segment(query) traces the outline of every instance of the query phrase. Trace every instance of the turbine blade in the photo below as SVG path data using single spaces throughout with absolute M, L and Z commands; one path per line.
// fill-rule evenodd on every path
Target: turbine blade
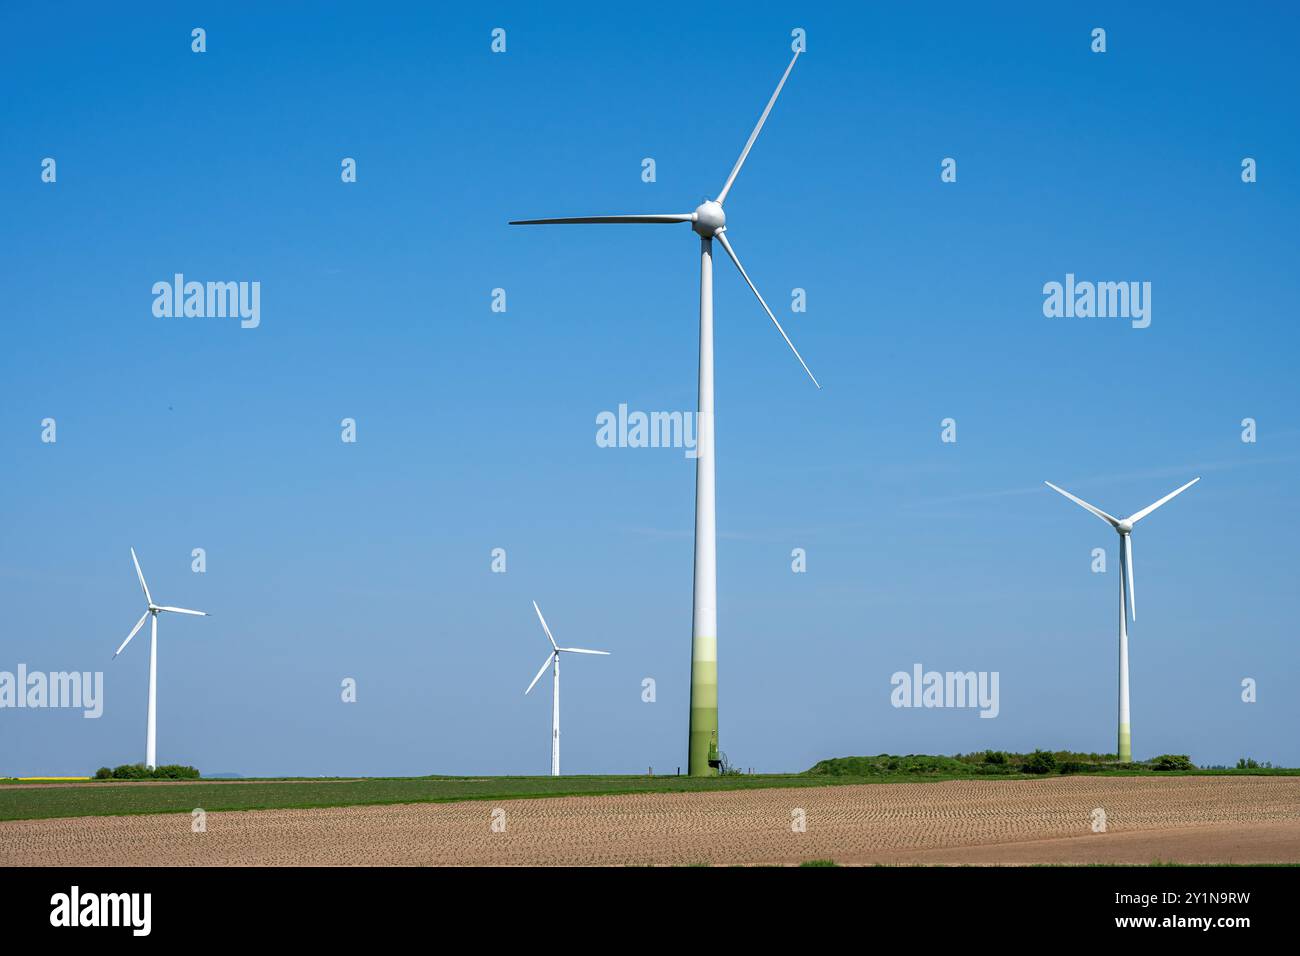
M 1127 534 L 1123 536 L 1124 542 L 1124 554 L 1127 577 L 1129 601 L 1132 620 L 1136 621 L 1134 582 L 1134 572 L 1131 540 L 1131 536 Z
M 724 249 L 732 260 L 777 329 L 816 387 L 821 388 L 819 383 L 786 333 L 749 277 L 723 231 L 715 232 L 714 238 L 720 241 Z
M 1050 482 L 1045 482 L 1046 485 L 1074 502 L 1108 523 L 1113 527 L 1117 527 L 1119 523 L 1117 519 Z
M 508 221 L 510 225 L 547 224 L 620 224 L 653 223 L 674 223 L 694 221 L 694 213 L 682 214 L 656 214 L 552 218 L 517 220 Z
M 797 50 L 785 71 L 772 96 L 768 102 L 733 169 L 727 179 L 716 201 L 721 205 L 725 200 L 732 186 L 774 105 L 790 73 L 802 50 Z
M 209 616 L 207 612 L 200 611 L 168 606 L 160 606 L 158 610 L 198 616 Z
M 1160 507 L 1179 494 L 1199 481 L 1199 476 L 1164 497 L 1133 515 L 1127 519 L 1130 524 L 1134 524 Z
M 141 587 L 148 603 L 152 606 L 152 600 L 145 581 L 137 556 L 132 546 L 131 554 Z
M 126 638 L 119 647 L 113 656 L 114 658 L 120 654 L 139 631 L 142 627 L 149 615 L 147 610 L 141 617 Z
M 548 657 L 526 690 L 525 695 L 529 693 L 540 679 L 551 664 L 555 654 L 554 650 Z
M 604 651 L 578 648 L 564 647 L 562 648 L 557 648 L 557 651 L 609 656 L 610 652 Z
M 540 622 L 553 648 L 558 648 L 549 629 L 540 609 L 535 601 L 532 602 Z

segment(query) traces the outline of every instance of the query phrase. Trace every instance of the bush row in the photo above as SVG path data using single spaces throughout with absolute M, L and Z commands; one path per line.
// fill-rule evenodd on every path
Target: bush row
M 1187 755 L 1166 754 L 1141 762 L 1120 762 L 1115 755 L 1040 750 L 1028 754 L 1012 753 L 992 750 L 951 756 L 881 754 L 876 756 L 835 758 L 821 761 L 806 773 L 813 775 L 842 776 L 871 776 L 889 774 L 973 775 L 1008 774 L 1039 774 L 1060 773 L 1073 774 L 1117 770 L 1134 771 L 1139 770 L 1172 771 L 1197 769 Z
M 101 767 L 95 772 L 95 779 L 136 780 L 161 779 L 198 779 L 201 775 L 196 768 L 184 765 L 164 765 L 149 769 L 142 763 L 122 765 L 115 768 Z

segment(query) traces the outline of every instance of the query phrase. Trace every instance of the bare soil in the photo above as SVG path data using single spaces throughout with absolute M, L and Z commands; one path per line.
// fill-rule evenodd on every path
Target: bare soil
M 678 793 L 208 813 L 205 833 L 193 833 L 189 813 L 0 822 L 0 865 L 511 865 L 792 864 L 821 858 L 847 864 L 1200 863 L 1300 863 L 1300 777 L 1200 777 L 1146 778 L 1070 776 L 1028 781 L 962 781 L 696 793 Z M 1093 832 L 1096 808 L 1105 811 L 1105 832 Z M 807 829 L 794 830 L 800 810 Z

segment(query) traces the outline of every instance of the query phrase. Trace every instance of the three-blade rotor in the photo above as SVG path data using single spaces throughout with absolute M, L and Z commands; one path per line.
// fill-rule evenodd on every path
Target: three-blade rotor
M 566 217 L 518 220 L 509 221 L 509 225 L 591 224 L 691 223 L 693 230 L 706 240 L 718 239 L 764 310 L 815 386 L 820 390 L 821 386 L 750 278 L 724 233 L 726 220 L 722 207 L 775 104 L 802 50 L 796 51 L 748 139 L 716 200 L 707 200 L 691 213 Z
M 1124 519 L 1118 519 L 1050 482 L 1045 482 L 1048 486 L 1106 522 L 1120 535 L 1122 543 L 1121 558 L 1121 576 L 1126 579 L 1128 602 L 1132 619 L 1136 620 L 1133 558 L 1132 551 L 1131 532 L 1135 524 L 1199 481 L 1197 477 L 1148 506 Z
M 529 693 L 547 670 L 558 657 L 560 653 L 576 653 L 609 656 L 610 652 L 580 648 L 561 647 L 556 643 L 541 611 L 534 600 L 533 605 L 538 618 L 552 648 L 543 664 L 525 691 L 525 696 Z
M 147 602 L 147 609 L 113 655 L 116 659 L 141 629 L 151 614 L 156 615 L 162 612 L 169 612 L 197 616 L 209 616 L 207 612 L 171 606 L 154 605 L 137 556 L 132 546 L 131 555 L 139 582 Z

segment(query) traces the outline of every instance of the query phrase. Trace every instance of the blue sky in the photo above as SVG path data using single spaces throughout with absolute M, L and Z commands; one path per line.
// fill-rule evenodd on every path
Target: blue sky
M 562 715 L 565 772 L 671 771 L 686 762 L 694 465 L 680 450 L 597 448 L 595 418 L 602 410 L 695 408 L 699 246 L 685 226 L 507 228 L 512 217 L 686 211 L 718 191 L 789 57 L 790 30 L 804 27 L 809 43 L 728 201 L 729 237 L 825 388 L 813 389 L 725 258 L 715 272 L 721 747 L 740 766 L 795 771 L 834 754 L 1115 747 L 1117 564 L 1112 531 L 1041 485 L 1047 478 L 1111 512 L 1130 514 L 1198 474 L 1203 482 L 1142 523 L 1134 537 L 1139 617 L 1130 629 L 1134 755 L 1185 752 L 1204 764 L 1254 758 L 1300 765 L 1297 620 L 1296 237 L 1295 14 L 1276 4 L 1240 17 L 1189 4 L 1175 18 L 1151 5 L 825 8 L 762 4 L 744 13 L 704 7 L 442 10 L 423 5 L 295 6 L 160 4 L 124 14 L 9 7 L 0 13 L 0 62 L 6 88 L 0 168 L 6 331 L 0 355 L 0 670 L 104 670 L 106 712 L 0 710 L 0 772 L 73 774 L 143 758 L 148 641 L 108 659 L 142 610 L 127 548 L 136 547 L 157 599 L 213 611 L 211 619 L 165 618 L 159 631 L 159 760 L 247 774 L 546 773 L 550 694 L 521 696 L 547 649 L 529 604 L 537 599 L 561 642 L 611 649 L 611 658 L 566 661 Z M 928 669 L 1000 672 L 1000 714 L 891 708 L 889 675 L 918 661 Z M 153 316 L 151 285 L 180 271 L 190 279 L 261 282 L 261 323 Z M 1152 283 L 1152 323 L 1044 316 L 1042 286 L 1065 278 Z M 1090 572 L 1092 548 L 1109 549 L 1110 573 Z M 357 159 L 358 182 L 340 182 L 341 158 Z M 942 158 L 958 160 L 957 183 L 940 183 Z M 1258 160 L 1258 183 L 1241 182 L 1242 157 Z M 792 288 L 807 289 L 807 313 L 790 313 Z M 340 702 L 342 678 L 357 679 L 358 702 Z M 43 418 L 57 419 L 57 444 L 40 442 Z M 1089 52 L 1095 26 L 1107 29 L 1107 53 Z M 194 26 L 207 29 L 207 53 L 190 52 Z M 357 443 L 340 441 L 342 418 L 357 419 Z M 507 30 L 507 52 L 489 51 L 492 28 Z M 957 420 L 957 443 L 939 441 L 943 418 Z M 794 547 L 807 549 L 807 573 L 790 572 Z M 1240 701 L 1245 677 L 1258 680 L 1258 703 Z M 57 159 L 57 183 L 40 182 L 45 156 Z M 507 549 L 507 573 L 489 571 L 495 547 Z M 1240 441 L 1244 417 L 1258 421 L 1258 442 Z M 207 573 L 190 572 L 194 547 L 207 550 Z M 507 313 L 490 311 L 492 289 L 506 289 Z M 641 181 L 642 158 L 656 159 L 656 182 Z

